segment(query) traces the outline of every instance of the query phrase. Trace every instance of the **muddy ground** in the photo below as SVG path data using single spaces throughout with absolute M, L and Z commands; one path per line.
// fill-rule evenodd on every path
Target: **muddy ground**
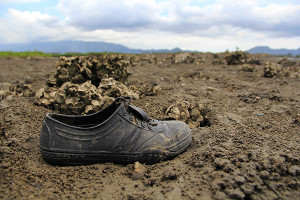
M 193 140 L 191 147 L 185 152 L 172 160 L 152 165 L 146 165 L 147 170 L 142 180 L 133 180 L 131 176 L 134 164 L 124 165 L 109 163 L 80 166 L 52 166 L 44 162 L 39 152 L 39 134 L 44 114 L 52 111 L 34 104 L 34 97 L 8 96 L 0 102 L 1 135 L 0 154 L 0 198 L 7 199 L 228 199 L 296 199 L 300 197 L 300 77 L 280 76 L 269 78 L 262 77 L 264 65 L 252 65 L 250 70 L 242 69 L 242 65 L 228 65 L 223 62 L 213 64 L 213 54 L 198 54 L 204 62 L 164 64 L 163 62 L 144 62 L 129 68 L 131 74 L 128 84 L 158 83 L 162 88 L 161 94 L 133 101 L 134 105 L 141 106 L 152 118 L 163 119 L 165 108 L 180 99 L 201 103 L 210 109 L 209 122 L 200 127 L 192 128 Z M 45 84 L 50 73 L 54 71 L 58 58 L 0 58 L 0 89 L 5 87 L 5 83 L 13 84 L 17 81 L 30 83 L 35 91 Z M 278 59 L 265 56 L 260 59 L 264 62 L 269 61 L 276 63 Z M 160 58 L 170 55 L 155 55 Z

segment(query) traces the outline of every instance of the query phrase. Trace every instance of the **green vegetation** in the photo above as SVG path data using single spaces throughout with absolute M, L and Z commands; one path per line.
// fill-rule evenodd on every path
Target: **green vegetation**
M 67 53 L 61 54 L 57 53 L 49 54 L 50 56 L 54 57 L 67 56 L 65 57 L 76 56 L 95 56 L 109 53 L 110 54 L 122 54 L 120 53 L 103 52 L 90 52 L 88 53 Z
M 32 51 L 20 52 L 4 51 L 0 51 L 0 56 L 3 57 L 50 57 L 51 55 L 52 54 L 48 54 L 41 52 L 36 51 L 30 52 Z
M 54 57 L 67 56 L 65 57 L 74 56 L 78 56 L 99 55 L 109 53 L 107 52 L 99 53 L 99 52 L 81 53 L 66 53 L 62 54 L 56 53 L 47 53 L 36 51 L 17 52 L 10 51 L 0 51 L 0 57 L 23 57 L 21 58 L 28 57 Z M 113 54 L 115 53 L 111 53 L 109 54 Z

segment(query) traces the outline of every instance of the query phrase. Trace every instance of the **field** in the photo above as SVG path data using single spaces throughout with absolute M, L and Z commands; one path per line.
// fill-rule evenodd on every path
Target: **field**
M 286 60 L 266 55 L 255 55 L 259 61 L 245 64 L 228 65 L 225 60 L 225 54 L 197 53 L 189 55 L 192 59 L 172 61 L 172 54 L 155 54 L 143 55 L 138 59 L 132 61 L 128 69 L 132 75 L 129 77 L 127 85 L 134 85 L 138 87 L 144 84 L 161 86 L 161 91 L 158 95 L 146 96 L 132 102 L 147 112 L 154 119 L 164 119 L 167 107 L 179 101 L 195 102 L 207 107 L 207 122 L 192 128 L 193 142 L 188 150 L 171 160 L 151 165 L 145 165 L 146 171 L 138 181 L 131 178 L 135 164 L 126 165 L 107 163 L 79 166 L 53 166 L 46 163 L 41 157 L 39 150 L 39 137 L 42 121 L 45 113 L 53 111 L 41 106 L 35 105 L 35 96 L 7 95 L 0 99 L 0 198 L 5 199 L 297 199 L 300 195 L 300 95 L 299 60 Z M 59 57 L 0 57 L 0 89 L 5 89 L 7 83 L 14 85 L 18 82 L 30 84 L 34 92 L 44 86 L 51 72 L 55 71 Z

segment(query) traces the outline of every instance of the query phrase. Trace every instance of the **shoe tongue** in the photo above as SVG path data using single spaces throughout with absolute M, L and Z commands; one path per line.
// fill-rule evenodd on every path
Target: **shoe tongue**
M 114 100 L 117 102 L 129 102 L 133 99 L 131 97 L 127 96 L 120 96 L 122 97 L 118 97 Z
M 128 105 L 128 106 L 132 112 L 138 115 L 144 120 L 142 121 L 149 121 L 150 119 L 148 115 L 140 108 L 132 105 Z

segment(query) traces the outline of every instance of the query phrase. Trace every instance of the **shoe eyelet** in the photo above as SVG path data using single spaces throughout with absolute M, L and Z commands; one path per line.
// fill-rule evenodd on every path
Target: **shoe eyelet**
M 141 127 L 145 128 L 145 122 L 143 121 L 141 121 Z
M 133 118 L 130 114 L 129 117 L 129 121 L 131 121 L 132 123 L 133 119 Z
M 148 123 L 152 126 L 157 126 L 159 124 L 155 121 L 151 121 Z
M 148 129 L 151 130 L 152 130 L 152 126 L 148 123 Z

